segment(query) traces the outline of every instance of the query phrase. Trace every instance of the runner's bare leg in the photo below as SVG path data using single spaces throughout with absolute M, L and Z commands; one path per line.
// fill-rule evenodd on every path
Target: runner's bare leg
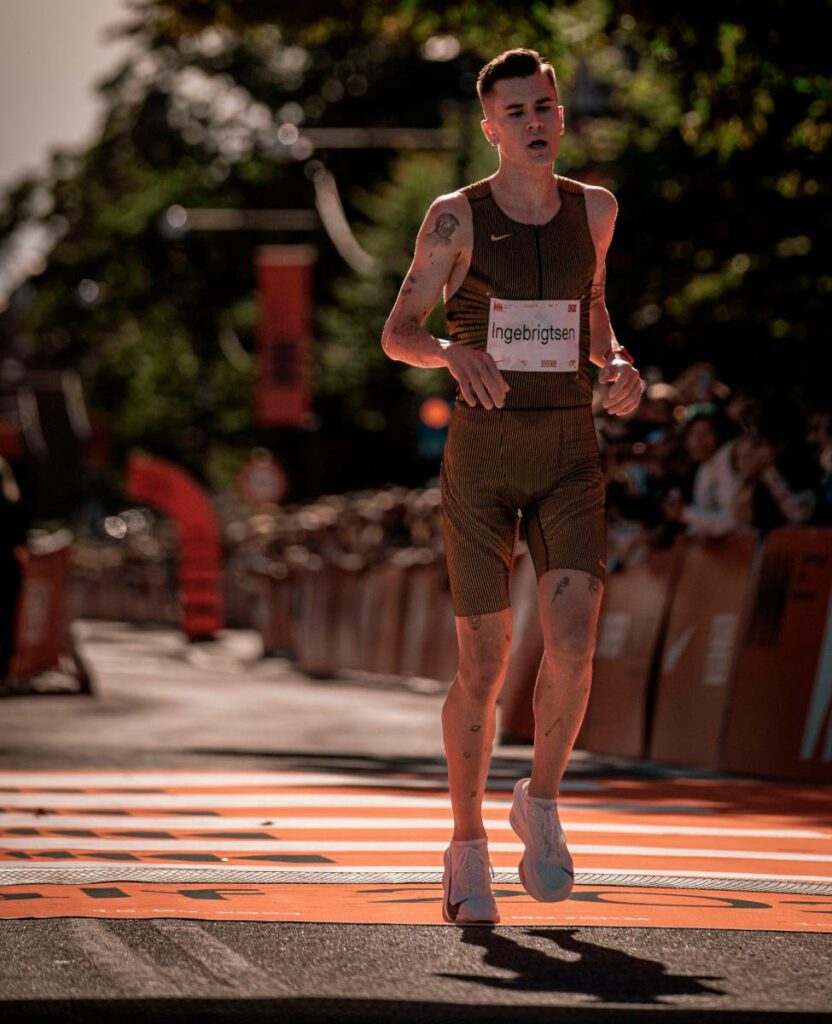
M 511 643 L 511 608 L 496 613 L 456 618 L 459 654 L 458 671 L 449 689 L 442 711 L 442 724 L 448 771 L 450 794 L 454 818 L 453 840 L 472 840 L 486 835 L 482 817 L 482 803 L 496 730 L 496 704 L 506 674 Z
M 528 790 L 530 796 L 548 799 L 555 798 L 585 713 L 591 684 L 592 664 L 599 611 L 604 588 L 600 579 L 580 570 L 556 569 L 543 573 L 538 582 L 538 600 L 545 645 L 534 693 L 535 734 L 533 764 Z

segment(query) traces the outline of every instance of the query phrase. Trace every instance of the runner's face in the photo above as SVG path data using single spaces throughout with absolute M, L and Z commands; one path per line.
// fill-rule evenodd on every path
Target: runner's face
M 563 127 L 563 108 L 559 106 L 557 92 L 550 76 L 541 69 L 528 77 L 499 80 L 485 99 L 485 117 L 482 127 L 488 139 L 496 143 L 499 149 L 501 161 L 518 164 L 528 167 L 551 166 L 557 155 Z

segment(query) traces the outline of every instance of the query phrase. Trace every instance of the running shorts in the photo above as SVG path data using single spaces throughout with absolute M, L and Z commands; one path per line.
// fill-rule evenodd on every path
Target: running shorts
M 519 535 L 526 540 L 538 579 L 549 569 L 578 569 L 604 580 L 606 556 L 605 488 L 591 405 L 560 409 L 491 409 L 457 400 L 452 416 L 440 469 L 440 512 L 453 608 L 456 616 L 482 615 L 510 608 L 509 577 L 520 515 Z

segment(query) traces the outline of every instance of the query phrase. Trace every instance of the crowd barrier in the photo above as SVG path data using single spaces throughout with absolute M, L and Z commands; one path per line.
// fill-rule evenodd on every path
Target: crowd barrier
M 43 673 L 59 668 L 76 679 L 80 693 L 92 693 L 92 679 L 87 667 L 76 651 L 69 628 L 68 594 L 71 536 L 56 534 L 29 543 L 23 570 L 22 583 L 15 616 L 12 653 L 8 671 L 9 679 L 17 686 Z
M 181 612 L 169 573 L 164 565 L 154 563 L 125 565 L 102 562 L 94 567 L 73 565 L 68 583 L 70 619 L 84 618 L 175 626 L 181 621 Z
M 593 686 L 577 746 L 594 752 L 652 760 L 673 765 L 812 780 L 832 780 L 832 530 L 802 528 L 772 531 L 762 544 L 752 531 L 717 539 L 684 538 L 671 549 L 652 552 L 638 564 L 608 575 L 597 635 Z M 248 585 L 226 579 L 226 586 L 237 590 L 238 622 L 259 628 L 266 653 L 290 657 L 310 675 L 330 676 L 351 669 L 386 675 L 424 676 L 450 684 L 458 667 L 456 631 L 444 558 L 431 548 L 396 550 L 385 562 L 368 565 L 358 554 L 327 560 L 313 553 L 289 563 L 274 561 L 249 574 Z M 513 640 L 505 685 L 500 696 L 502 742 L 534 741 L 533 692 L 543 653 L 534 570 L 524 544 L 519 543 L 512 574 Z M 164 576 L 123 572 L 87 588 L 85 616 L 97 606 L 110 617 L 142 618 L 170 603 L 171 584 Z
M 586 714 L 576 744 L 580 748 L 611 755 L 639 758 L 646 756 L 652 697 L 652 681 L 667 626 L 671 601 L 684 559 L 685 545 L 677 544 L 671 549 L 651 551 L 640 563 L 608 576 L 599 620 L 591 691 Z
M 770 535 L 762 553 L 756 589 L 739 654 L 721 742 L 720 768 L 731 771 L 745 771 L 790 778 L 832 781 L 832 529 L 782 529 Z
M 593 752 L 652 760 L 673 765 L 819 780 L 832 777 L 832 530 L 797 529 L 773 531 L 761 545 L 755 532 L 740 532 L 721 539 L 684 538 L 671 549 L 652 552 L 638 564 L 608 576 L 599 624 L 590 700 L 576 746 Z M 262 612 L 265 648 L 295 657 L 300 667 L 313 674 L 334 674 L 343 669 L 432 677 L 451 684 L 457 665 L 456 634 L 444 561 L 429 550 L 406 549 L 383 564 L 364 566 L 357 559 L 327 566 L 317 557 L 281 577 L 262 577 L 269 610 Z M 543 653 L 534 570 L 524 545 L 520 544 L 512 573 L 513 642 L 505 684 L 500 696 L 502 743 L 534 741 L 533 693 Z
M 686 766 L 715 769 L 719 767 L 721 734 L 731 688 L 732 676 L 742 629 L 742 618 L 754 591 L 755 565 L 758 555 L 758 535 L 754 531 L 736 533 L 719 539 L 682 539 L 683 560 L 675 582 L 655 694 L 649 749 L 651 759 Z

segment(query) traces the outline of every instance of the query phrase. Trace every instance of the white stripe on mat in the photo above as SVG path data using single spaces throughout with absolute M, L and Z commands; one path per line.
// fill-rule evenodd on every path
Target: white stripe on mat
M 423 777 L 407 778 L 382 775 L 357 775 L 353 773 L 303 772 L 199 772 L 116 772 L 108 771 L 66 772 L 45 770 L 41 772 L 0 772 L 0 787 L 78 787 L 139 789 L 157 787 L 166 790 L 178 787 L 209 788 L 219 786 L 237 787 L 300 786 L 355 786 L 422 788 L 434 788 L 447 784 L 445 775 L 438 775 L 433 779 Z M 604 788 L 601 784 L 583 780 L 564 780 L 560 791 L 592 791 Z M 513 789 L 516 779 L 489 779 L 488 788 Z
M 216 838 L 211 840 L 167 840 L 132 838 L 128 840 L 68 837 L 57 838 L 26 837 L 0 840 L 0 849 L 29 851 L 55 849 L 118 851 L 215 852 L 241 853 L 246 852 L 274 853 L 369 852 L 389 853 L 410 851 L 429 852 L 443 852 L 448 846 L 447 840 L 439 842 L 398 841 L 290 840 L 271 840 L 251 841 Z M 737 859 L 825 863 L 832 863 L 832 854 L 817 854 L 787 851 L 743 850 L 577 844 L 570 844 L 570 850 L 576 854 L 594 854 L 653 857 L 686 857 L 702 859 Z M 523 850 L 522 842 L 490 842 L 488 848 L 491 853 L 517 853 Z
M 164 829 L 228 831 L 236 829 L 380 829 L 446 829 L 453 826 L 453 817 L 433 818 L 400 818 L 343 816 L 337 817 L 278 817 L 263 815 L 256 817 L 235 817 L 172 815 L 167 817 L 40 814 L 26 813 L 0 814 L 0 830 L 16 827 L 105 829 L 110 830 Z M 566 833 L 600 833 L 726 837 L 832 840 L 832 833 L 803 829 L 770 829 L 640 824 L 624 822 L 580 822 L 560 817 Z M 507 818 L 484 820 L 486 830 L 504 830 L 509 828 Z

